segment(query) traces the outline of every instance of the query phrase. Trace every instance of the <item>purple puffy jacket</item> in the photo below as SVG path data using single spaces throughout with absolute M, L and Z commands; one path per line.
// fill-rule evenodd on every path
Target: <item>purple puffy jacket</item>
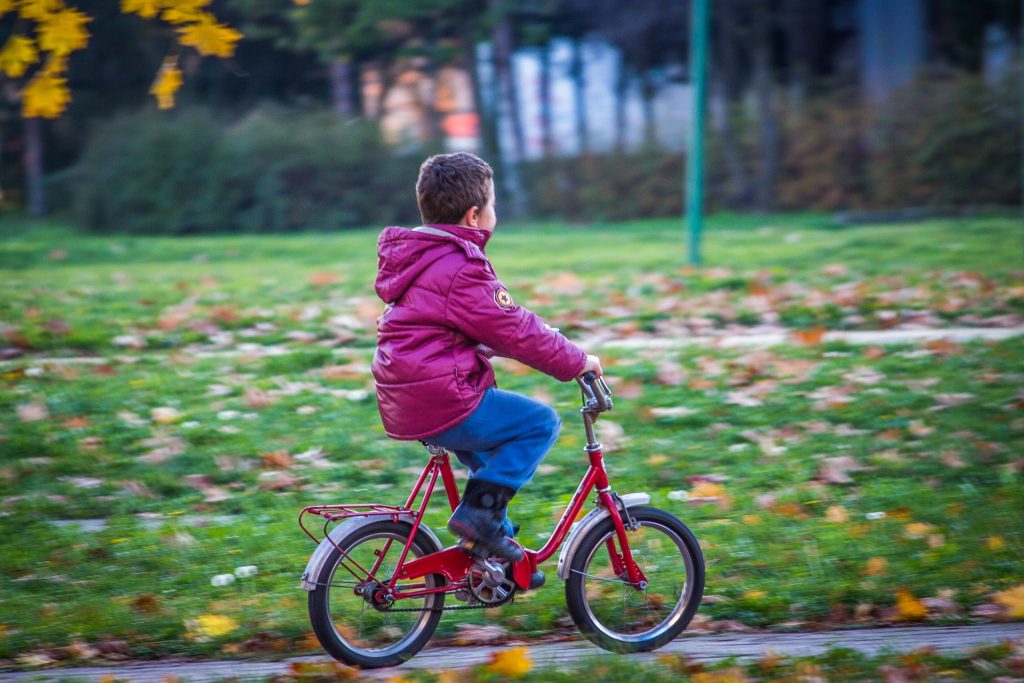
M 499 281 L 483 250 L 491 232 L 461 226 L 437 225 L 415 230 L 398 227 L 384 228 L 378 240 L 378 274 L 374 288 L 380 298 L 388 305 L 378 321 L 378 344 L 372 366 L 380 414 L 388 436 L 405 440 L 421 439 L 441 433 L 464 420 L 474 411 L 486 390 L 496 383 L 484 344 L 497 355 L 512 358 L 565 382 L 577 376 L 585 366 L 586 354 L 559 333 L 546 326 L 534 313 L 515 304 L 505 286 Z

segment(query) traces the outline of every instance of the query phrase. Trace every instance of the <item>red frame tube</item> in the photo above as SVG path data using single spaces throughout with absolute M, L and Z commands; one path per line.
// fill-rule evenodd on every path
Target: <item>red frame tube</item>
M 396 599 L 416 597 L 459 589 L 474 561 L 467 553 L 455 546 L 406 562 L 437 480 L 441 478 L 451 510 L 455 509 L 461 499 L 448 454 L 443 452 L 432 456 L 417 480 L 408 499 L 402 509 L 366 504 L 337 507 L 343 514 L 331 515 L 326 511 L 336 506 L 318 506 L 306 508 L 299 516 L 308 512 L 332 519 L 368 515 L 386 515 L 390 509 L 396 514 L 411 512 L 414 519 L 410 535 L 404 546 L 394 574 L 388 584 L 388 589 Z M 592 490 L 597 489 L 599 502 L 606 508 L 613 522 L 620 552 L 616 548 L 612 538 L 606 542 L 614 569 L 618 574 L 625 570 L 635 587 L 645 578 L 632 559 L 625 527 L 610 490 L 601 450 L 588 451 L 589 467 L 549 539 L 539 551 L 526 550 L 526 558 L 513 567 L 515 582 L 524 588 L 528 585 L 530 575 L 538 565 L 552 557 L 564 541 Z M 397 587 L 398 580 L 414 580 L 431 574 L 443 574 L 450 583 L 444 587 L 428 589 L 421 585 Z M 367 576 L 375 574 L 392 542 L 389 541 Z M 414 511 L 412 507 L 423 490 L 423 496 L 419 508 Z M 364 507 L 369 508 L 365 513 L 358 511 Z M 353 562 L 365 573 L 365 569 Z

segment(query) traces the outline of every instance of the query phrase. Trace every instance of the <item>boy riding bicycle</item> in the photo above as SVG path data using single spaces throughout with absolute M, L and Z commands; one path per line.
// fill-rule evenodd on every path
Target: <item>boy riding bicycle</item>
M 378 273 L 374 289 L 387 306 L 378 323 L 378 344 L 372 366 L 381 417 L 387 434 L 394 439 L 418 440 L 450 450 L 471 472 L 461 502 L 448 522 L 449 531 L 512 563 L 523 559 L 523 550 L 510 539 L 517 529 L 507 519 L 507 503 L 531 478 L 558 435 L 561 421 L 552 408 L 522 395 L 497 389 L 489 357 L 495 355 L 512 358 L 564 382 L 590 371 L 602 374 L 599 358 L 587 354 L 514 300 L 494 271 L 483 250 L 496 225 L 493 171 L 487 163 L 468 152 L 431 156 L 422 165 L 416 187 L 418 205 L 424 225 L 414 229 L 387 227 L 378 239 Z

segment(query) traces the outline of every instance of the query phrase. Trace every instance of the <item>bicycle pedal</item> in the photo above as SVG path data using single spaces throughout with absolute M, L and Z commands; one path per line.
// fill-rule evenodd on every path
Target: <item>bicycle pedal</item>
M 479 560 L 486 560 L 490 555 L 489 549 L 484 545 L 464 537 L 459 540 L 458 545 L 461 549 L 472 557 Z

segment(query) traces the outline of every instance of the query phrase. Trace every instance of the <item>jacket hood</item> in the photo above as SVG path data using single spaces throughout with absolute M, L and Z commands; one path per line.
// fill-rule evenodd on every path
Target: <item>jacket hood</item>
M 450 237 L 415 231 L 407 228 L 394 226 L 385 228 L 378 237 L 378 272 L 375 284 L 375 292 L 386 303 L 393 302 L 402 296 L 421 274 L 435 262 L 455 251 L 463 250 L 471 257 L 485 258 L 483 248 L 490 236 L 489 232 L 459 226 L 434 225 L 430 226 L 451 233 Z

